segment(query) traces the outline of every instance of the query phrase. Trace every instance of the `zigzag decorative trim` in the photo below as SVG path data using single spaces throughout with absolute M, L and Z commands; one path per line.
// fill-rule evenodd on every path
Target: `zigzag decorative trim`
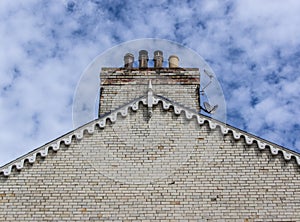
M 208 121 L 209 128 L 213 130 L 219 128 L 222 134 L 225 135 L 232 131 L 234 140 L 238 140 L 244 137 L 246 144 L 250 145 L 256 142 L 260 150 L 270 149 L 271 154 L 276 155 L 280 152 L 283 154 L 283 158 L 287 161 L 291 160 L 294 157 L 298 166 L 300 166 L 300 158 L 299 154 L 287 149 L 276 146 L 275 144 L 269 143 L 257 137 L 244 132 L 236 128 L 230 126 L 218 121 L 205 116 L 187 108 L 162 96 L 153 94 L 151 88 L 151 92 L 148 91 L 147 95 L 141 97 L 119 108 L 114 111 L 75 130 L 25 155 L 5 165 L 0 168 L 0 173 L 6 176 L 10 175 L 13 168 L 14 167 L 19 170 L 23 168 L 26 161 L 33 164 L 36 160 L 37 155 L 40 155 L 45 158 L 48 154 L 49 148 L 57 152 L 60 148 L 61 144 L 70 145 L 73 138 L 79 140 L 84 137 L 84 133 L 93 134 L 97 126 L 101 129 L 105 128 L 107 120 L 113 123 L 117 121 L 117 116 L 120 115 L 124 117 L 128 116 L 128 110 L 138 111 L 140 102 L 149 109 L 153 109 L 153 105 L 157 105 L 161 101 L 163 110 L 169 110 L 172 106 L 175 114 L 179 115 L 183 112 L 188 120 L 189 119 L 195 118 L 200 126 L 201 125 Z

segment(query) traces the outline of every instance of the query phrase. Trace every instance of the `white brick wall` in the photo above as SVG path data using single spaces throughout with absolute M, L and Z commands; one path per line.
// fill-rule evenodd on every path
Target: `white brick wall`
M 299 169 L 293 161 L 287 162 L 279 155 L 274 157 L 267 151 L 260 151 L 256 144 L 246 145 L 243 140 L 234 140 L 230 134 L 224 136 L 212 131 L 205 125 L 201 127 L 193 120 L 188 121 L 183 116 L 178 116 L 170 111 L 164 111 L 157 105 L 154 109 L 153 117 L 149 121 L 145 107 L 124 118 L 119 116 L 116 123 L 103 129 L 99 129 L 92 135 L 86 135 L 82 140 L 73 142 L 70 146 L 51 153 L 45 159 L 39 158 L 38 162 L 27 166 L 19 172 L 15 170 L 9 177 L 0 176 L 0 221 L 7 221 L 180 221 L 300 221 L 300 188 Z
M 156 94 L 165 96 L 172 100 L 182 104 L 195 110 L 200 111 L 199 100 L 199 90 L 200 74 L 198 69 L 189 69 L 185 70 L 171 69 L 156 69 L 152 68 L 142 71 L 141 70 L 129 71 L 125 69 L 117 70 L 114 68 L 103 68 L 100 75 L 101 81 L 102 92 L 100 100 L 100 106 L 99 113 L 104 114 L 125 104 L 132 100 L 137 98 L 143 95 L 147 92 L 149 80 L 151 80 Z

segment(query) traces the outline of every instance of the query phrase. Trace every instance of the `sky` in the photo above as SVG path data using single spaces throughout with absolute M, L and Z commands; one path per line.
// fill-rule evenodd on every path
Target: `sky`
M 223 90 L 227 108 L 227 123 L 231 125 L 300 153 L 300 27 L 300 1 L 296 0 L 228 0 L 168 1 L 162 0 L 150 1 L 87 0 L 83 1 L 65 0 L 42 1 L 34 0 L 19 1 L 1 0 L 0 5 L 0 166 L 72 130 L 72 107 L 76 88 L 85 69 L 95 57 L 115 46 L 124 42 L 144 38 L 155 38 L 173 41 L 191 49 L 201 55 L 213 70 Z

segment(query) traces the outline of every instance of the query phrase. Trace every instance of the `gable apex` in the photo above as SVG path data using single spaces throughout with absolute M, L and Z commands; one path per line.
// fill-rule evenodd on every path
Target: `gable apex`
M 5 165 L 0 168 L 0 172 L 5 176 L 9 176 L 11 173 L 14 167 L 18 170 L 22 169 L 27 161 L 32 164 L 35 162 L 38 155 L 42 157 L 47 157 L 49 150 L 58 151 L 62 144 L 69 145 L 72 143 L 72 139 L 80 140 L 86 135 L 84 133 L 93 134 L 97 126 L 101 129 L 105 128 L 108 120 L 113 123 L 118 120 L 118 114 L 125 118 L 128 114 L 130 109 L 134 111 L 138 111 L 140 104 L 147 106 L 149 114 L 152 108 L 161 104 L 163 110 L 170 110 L 171 108 L 176 115 L 183 115 L 189 120 L 193 119 L 201 126 L 206 122 L 211 130 L 215 130 L 218 128 L 223 135 L 231 133 L 233 137 L 236 141 L 241 139 L 243 137 L 246 144 L 250 145 L 257 142 L 257 146 L 260 150 L 269 149 L 272 155 L 277 155 L 281 152 L 283 157 L 287 162 L 294 157 L 297 165 L 300 166 L 300 155 L 297 153 L 267 141 L 236 128 L 199 113 L 196 111 L 186 107 L 179 103 L 173 101 L 161 95 L 154 94 L 152 90 L 152 86 L 149 82 L 149 89 L 146 94 L 110 112 L 103 115 L 99 118 L 88 123 L 52 141 Z M 151 118 L 151 115 L 148 116 Z

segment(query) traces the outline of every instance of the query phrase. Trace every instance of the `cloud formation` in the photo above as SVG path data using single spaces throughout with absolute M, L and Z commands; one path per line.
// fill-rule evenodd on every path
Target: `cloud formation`
M 299 70 L 300 62 L 300 2 L 295 0 L 279 1 L 266 0 L 262 2 L 257 0 L 231 1 L 206 0 L 202 1 L 140 1 L 136 2 L 124 1 L 97 0 L 79 1 L 71 0 L 46 2 L 33 0 L 18 2 L 3 0 L 0 4 L 0 166 L 25 153 L 65 133 L 72 129 L 72 109 L 73 95 L 82 72 L 92 59 L 109 48 L 125 41 L 141 38 L 162 38 L 178 42 L 196 51 L 207 61 L 216 74 L 223 89 L 227 104 L 227 123 L 294 150 L 300 151 L 300 120 L 299 116 L 300 84 Z

